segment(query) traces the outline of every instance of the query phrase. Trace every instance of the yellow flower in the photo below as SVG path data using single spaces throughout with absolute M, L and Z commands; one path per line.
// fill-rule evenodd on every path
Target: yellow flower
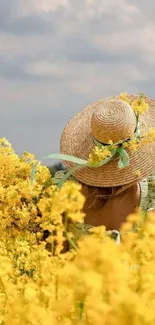
M 89 155 L 89 162 L 92 163 L 98 163 L 107 158 L 111 156 L 112 156 L 111 152 L 108 148 L 104 147 L 102 148 L 104 149 L 101 149 L 96 146 L 95 147 L 92 153 L 90 154 Z
M 129 104 L 130 106 L 131 102 L 127 96 L 127 93 L 123 92 L 125 93 L 121 93 L 119 97 L 120 99 L 121 100 Z
M 11 145 L 9 141 L 5 138 L 1 138 L 0 141 L 0 146 L 9 147 L 11 148 Z
M 148 111 L 149 106 L 147 102 L 146 102 L 144 97 L 140 97 L 142 98 L 139 98 L 132 102 L 132 107 L 135 113 L 142 114 Z
M 40 164 L 37 170 L 35 185 L 33 192 L 30 182 L 30 178 L 33 156 L 26 153 L 22 159 L 16 155 L 11 146 L 3 145 L 4 139 L 1 139 L 0 156 L 0 308 L 0 324 L 49 325 L 71 325 L 118 324 L 123 325 L 132 320 L 132 324 L 155 324 L 155 289 L 154 285 L 155 273 L 155 215 L 154 211 L 148 213 L 138 210 L 127 218 L 120 230 L 121 244 L 117 245 L 110 237 L 110 232 L 103 226 L 92 228 L 88 236 L 82 232 L 81 239 L 75 239 L 75 230 L 85 229 L 83 207 L 85 199 L 81 193 L 81 185 L 72 181 L 67 181 L 60 190 L 49 181 L 48 169 Z M 151 128 L 142 138 L 140 142 L 136 138 L 127 144 L 135 149 L 145 140 L 147 144 L 155 139 L 155 130 Z M 96 148 L 93 153 L 95 159 L 103 159 L 111 154 L 107 147 L 102 149 Z M 135 172 L 140 178 L 140 170 Z M 154 181 L 151 181 L 151 187 L 155 186 Z M 29 163 L 25 157 L 30 157 Z M 68 249 L 67 253 L 64 248 Z
M 122 146 L 124 149 L 128 147 L 128 143 L 127 142 L 123 142 Z
M 155 129 L 154 128 L 150 128 L 149 131 L 148 136 L 149 134 L 150 139 L 152 139 L 152 141 L 155 141 Z
M 155 141 L 155 129 L 153 128 L 149 128 L 148 132 L 143 132 L 141 140 L 141 144 L 143 145 L 151 143 Z
M 141 176 L 141 173 L 138 169 L 135 173 L 136 176 L 139 177 Z
M 139 141 L 140 140 L 135 139 L 131 139 L 128 143 L 128 148 L 132 151 L 137 151 L 139 148 L 141 144 Z

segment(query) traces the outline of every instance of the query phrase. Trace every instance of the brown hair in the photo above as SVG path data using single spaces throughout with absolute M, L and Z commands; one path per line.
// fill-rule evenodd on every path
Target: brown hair
M 82 187 L 82 191 L 83 193 L 86 197 L 86 208 L 88 209 L 92 208 L 92 209 L 101 205 L 104 205 L 107 201 L 108 200 L 115 196 L 116 196 L 128 189 L 129 187 L 133 185 L 133 184 L 124 185 L 124 186 L 111 187 L 105 188 L 101 187 L 97 187 L 86 185 L 82 183 L 81 182 Z

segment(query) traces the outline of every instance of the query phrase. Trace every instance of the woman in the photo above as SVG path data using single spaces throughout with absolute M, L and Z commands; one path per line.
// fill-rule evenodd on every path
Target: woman
M 124 93 L 120 96 L 112 97 L 98 101 L 86 107 L 75 115 L 67 125 L 62 134 L 60 148 L 64 158 L 64 164 L 69 172 L 63 181 L 71 174 L 78 181 L 82 184 L 82 192 L 86 198 L 84 209 L 86 216 L 85 221 L 85 225 L 72 225 L 72 230 L 77 238 L 88 231 L 89 227 L 96 226 L 105 225 L 108 230 L 118 230 L 129 214 L 132 213 L 139 207 L 144 211 L 155 208 L 155 179 L 152 174 L 155 169 L 155 100 L 147 98 L 142 94 L 135 96 L 129 96 Z

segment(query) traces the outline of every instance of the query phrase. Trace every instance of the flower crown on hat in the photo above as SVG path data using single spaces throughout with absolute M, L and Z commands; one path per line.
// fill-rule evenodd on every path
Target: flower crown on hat
M 147 132 L 143 129 L 143 125 L 140 125 L 139 119 L 142 114 L 148 111 L 149 107 L 146 95 L 141 92 L 136 100 L 132 101 L 127 97 L 127 93 L 120 93 L 119 99 L 129 104 L 133 110 L 135 114 L 136 118 L 136 127 L 132 137 L 128 138 L 129 139 L 120 140 L 114 143 L 110 139 L 108 144 L 103 144 L 98 141 L 93 137 L 93 141 L 95 146 L 93 150 L 89 155 L 88 160 L 81 159 L 73 156 L 62 154 L 51 154 L 47 156 L 43 157 L 43 159 L 58 159 L 75 163 L 76 165 L 64 174 L 63 178 L 55 177 L 52 181 L 60 187 L 61 187 L 66 180 L 77 170 L 84 167 L 97 168 L 102 166 L 106 164 L 118 153 L 118 168 L 122 169 L 128 166 L 130 158 L 128 152 L 125 150 L 132 151 L 136 151 L 145 144 L 151 143 L 151 142 L 155 141 L 155 128 L 149 128 Z M 31 178 L 32 183 L 34 182 L 34 178 L 36 169 L 39 162 L 33 166 Z M 140 178 L 140 172 L 138 170 L 135 175 Z

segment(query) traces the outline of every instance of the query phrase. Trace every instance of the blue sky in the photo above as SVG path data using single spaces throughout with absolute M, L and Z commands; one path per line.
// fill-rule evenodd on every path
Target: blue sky
M 77 111 L 93 101 L 125 91 L 132 94 L 141 91 L 154 98 L 155 74 L 155 23 L 154 18 L 155 4 L 153 0 L 146 1 L 141 0 L 30 0 L 0 0 L 0 133 L 0 137 L 6 137 L 12 144 L 18 153 L 27 150 L 36 154 L 37 158 L 52 152 L 59 152 L 59 141 L 61 132 L 65 124 Z

